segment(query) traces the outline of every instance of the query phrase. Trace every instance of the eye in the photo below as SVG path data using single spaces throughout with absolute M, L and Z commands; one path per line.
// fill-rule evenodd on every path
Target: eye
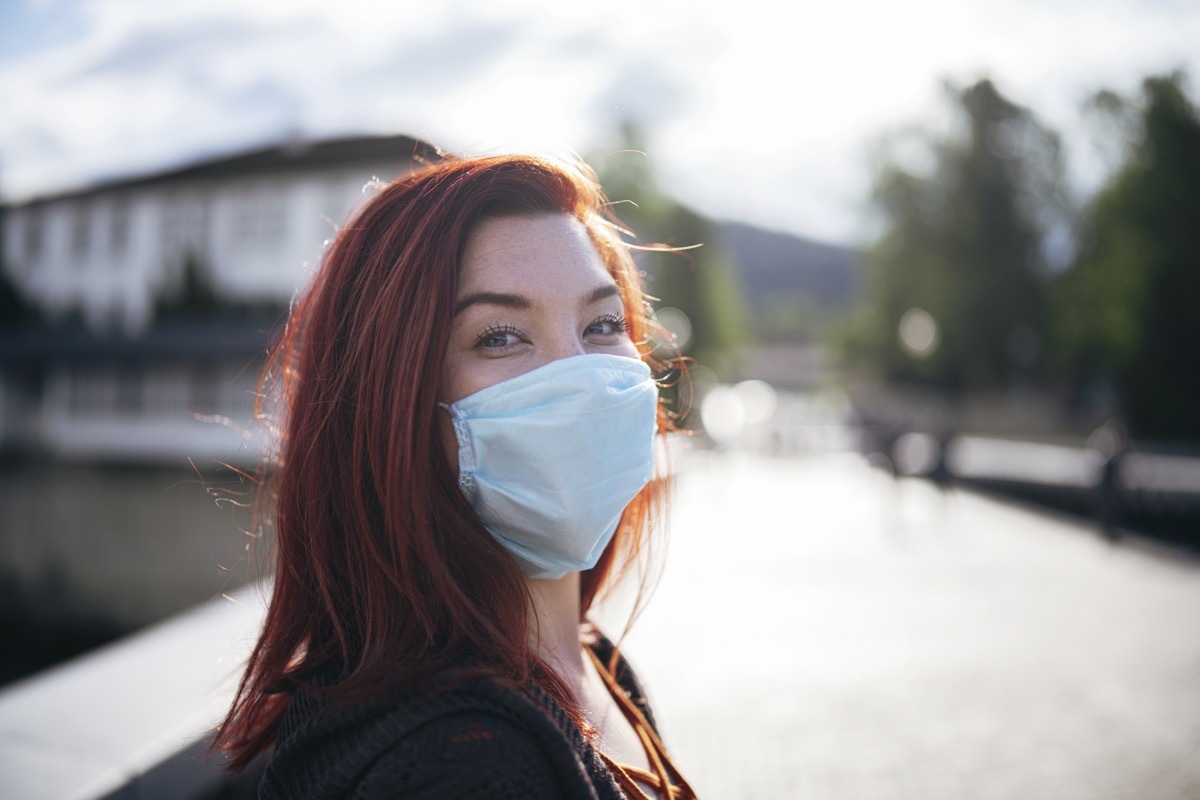
M 628 320 L 623 316 L 618 314 L 607 314 L 597 319 L 590 324 L 585 331 L 585 335 L 607 337 L 620 336 L 629 332 Z
M 488 350 L 502 350 L 520 343 L 523 336 L 521 331 L 509 325 L 493 325 L 488 328 L 476 338 L 473 349 Z

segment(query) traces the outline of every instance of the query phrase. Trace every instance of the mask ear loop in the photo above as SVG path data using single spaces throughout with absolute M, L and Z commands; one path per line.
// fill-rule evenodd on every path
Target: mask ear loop
M 473 501 L 475 492 L 475 484 L 474 475 L 476 468 L 476 458 L 465 416 L 455 405 L 438 401 L 437 406 L 445 410 L 449 415 L 457 445 L 458 467 L 458 482 L 460 489 L 469 501 Z

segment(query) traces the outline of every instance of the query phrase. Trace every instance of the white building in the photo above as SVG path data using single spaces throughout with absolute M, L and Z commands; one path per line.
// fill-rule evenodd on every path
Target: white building
M 61 458 L 171 460 L 186 457 L 250 461 L 258 450 L 242 443 L 251 418 L 258 365 L 267 341 L 269 322 L 227 314 L 207 320 L 155 321 L 156 305 L 181 289 L 187 263 L 220 299 L 231 306 L 272 305 L 283 309 L 321 256 L 323 244 L 364 198 L 364 187 L 375 178 L 388 180 L 419 161 L 438 157 L 433 147 L 405 136 L 351 138 L 271 147 L 2 208 L 3 267 L 18 291 L 51 321 L 51 326 L 33 330 L 0 328 L 0 449 L 42 452 Z M 195 418 L 220 419 L 221 425 L 203 424 Z
M 181 279 L 186 258 L 195 258 L 218 293 L 231 300 L 287 300 L 336 227 L 363 198 L 363 186 L 374 177 L 386 180 L 409 168 L 415 158 L 433 158 L 432 146 L 400 136 L 289 144 L 190 165 L 173 171 L 117 182 L 6 207 L 3 216 L 3 262 L 16 286 L 54 319 L 79 311 L 90 329 L 141 333 L 151 324 L 155 300 Z

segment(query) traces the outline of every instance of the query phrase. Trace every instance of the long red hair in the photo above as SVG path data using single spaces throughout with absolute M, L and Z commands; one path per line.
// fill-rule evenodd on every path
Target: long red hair
M 407 174 L 381 189 L 335 237 L 314 280 L 299 298 L 264 370 L 262 396 L 277 404 L 279 451 L 270 470 L 269 520 L 274 529 L 274 585 L 264 624 L 228 715 L 218 730 L 213 747 L 226 752 L 230 769 L 241 769 L 273 743 L 289 695 L 332 669 L 339 678 L 322 692 L 343 702 L 400 683 L 421 680 L 470 662 L 506 681 L 538 683 L 580 721 L 582 717 L 569 691 L 529 644 L 529 589 L 515 563 L 482 525 L 463 496 L 438 434 L 438 387 L 454 313 L 460 264 L 467 238 L 480 220 L 500 216 L 564 213 L 581 219 L 619 288 L 635 342 L 649 343 L 652 323 L 630 251 L 616 231 L 593 173 L 587 167 L 528 156 L 500 156 L 466 160 L 446 160 Z M 658 475 L 627 507 L 617 532 L 596 566 L 581 576 L 581 606 L 585 613 L 625 555 L 634 557 L 646 541 L 666 498 L 665 475 Z M 659 431 L 671 428 L 667 412 L 660 406 Z M 649 344 L 640 344 L 644 358 L 650 361 Z

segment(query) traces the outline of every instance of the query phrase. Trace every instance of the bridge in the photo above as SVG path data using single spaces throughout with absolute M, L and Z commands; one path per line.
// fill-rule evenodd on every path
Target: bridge
M 1094 522 L 1014 503 L 964 486 L 890 474 L 849 453 L 775 456 L 736 450 L 691 450 L 681 456 L 667 558 L 657 592 L 623 646 L 647 684 L 672 754 L 707 800 L 799 797 L 853 800 L 944 800 L 970 798 L 1192 800 L 1200 791 L 1200 559 L 1132 534 L 1106 538 Z M 216 763 L 201 759 L 206 735 L 227 707 L 237 669 L 251 644 L 261 611 L 260 587 L 249 587 L 0 691 L 0 796 L 8 799 L 203 798 L 249 792 L 249 786 L 227 783 Z M 610 634 L 619 637 L 632 594 L 622 593 L 608 603 L 600 620 Z

